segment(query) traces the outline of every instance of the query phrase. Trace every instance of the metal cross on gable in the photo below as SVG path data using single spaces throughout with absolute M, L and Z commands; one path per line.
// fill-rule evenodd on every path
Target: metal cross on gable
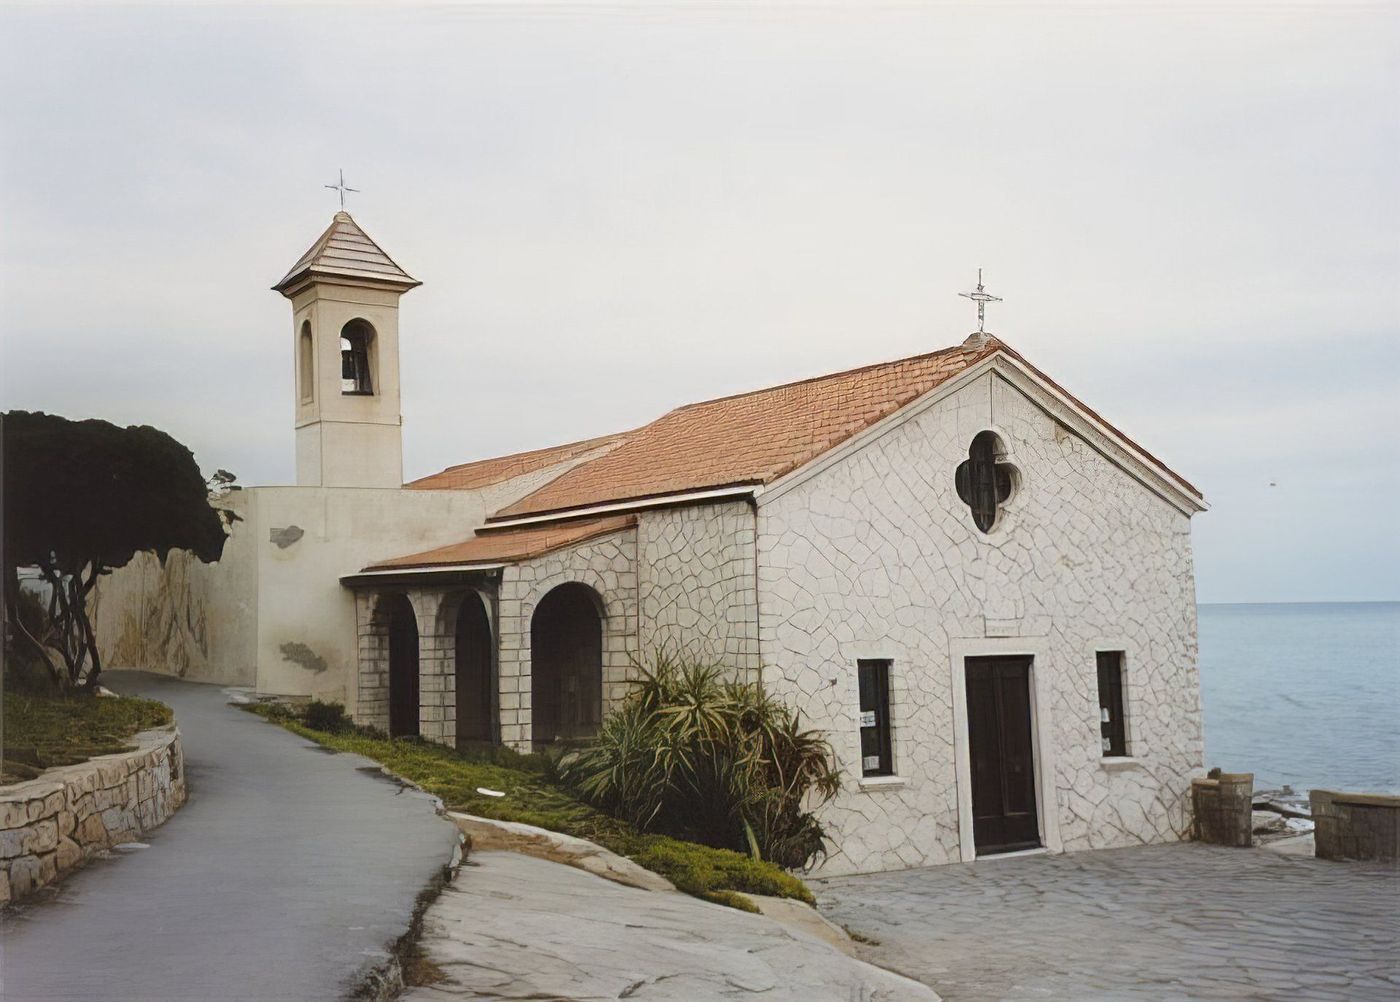
M 960 296 L 971 299 L 977 303 L 978 328 L 976 333 L 986 333 L 984 328 L 985 318 L 985 305 L 990 302 L 1002 302 L 1001 298 L 986 292 L 982 280 L 982 269 L 978 268 L 978 282 L 975 291 L 959 293 Z
M 337 190 L 339 194 L 341 211 L 345 210 L 345 196 L 347 192 L 354 193 L 358 193 L 360 190 L 347 187 L 344 180 L 343 173 L 343 169 L 339 169 L 339 180 L 337 185 L 325 185 L 323 187 L 333 190 Z

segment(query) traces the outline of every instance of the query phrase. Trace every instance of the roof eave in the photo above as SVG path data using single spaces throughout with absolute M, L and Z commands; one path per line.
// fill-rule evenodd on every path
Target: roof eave
M 350 272 L 308 267 L 289 274 L 271 288 L 291 300 L 310 285 L 320 282 L 388 289 L 404 293 L 419 286 L 423 283 L 406 275 L 402 278 L 379 276 L 369 273 Z
M 614 501 L 514 515 L 491 514 L 480 530 L 485 531 L 554 522 L 559 522 L 666 507 L 672 507 L 753 496 L 763 490 L 763 481 L 745 481 L 740 483 L 698 488 L 684 491 L 622 499 Z
M 500 571 L 506 565 L 499 562 L 473 564 L 429 565 L 414 567 L 386 568 L 377 570 L 367 569 L 355 573 L 343 575 L 339 579 L 342 586 L 352 589 L 370 587 L 388 587 L 413 583 L 429 579 L 439 585 L 461 584 L 482 580 L 482 575 L 490 575 Z

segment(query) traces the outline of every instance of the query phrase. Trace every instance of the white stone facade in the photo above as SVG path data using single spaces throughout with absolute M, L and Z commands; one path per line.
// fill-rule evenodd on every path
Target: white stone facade
M 645 657 L 664 650 L 698 661 L 722 665 L 747 682 L 757 680 L 759 666 L 758 643 L 755 511 L 749 502 L 741 501 L 642 512 L 638 529 L 641 630 L 639 646 Z
M 841 762 L 845 787 L 823 814 L 835 847 L 823 870 L 835 874 L 927 865 L 971 858 L 968 781 L 965 764 L 966 718 L 961 719 L 963 657 L 978 654 L 1032 654 L 1043 840 L 1050 848 L 1079 849 L 1172 840 L 1186 831 L 1190 777 L 1202 760 L 1189 516 L 1056 419 L 1052 398 L 987 372 L 790 490 L 760 499 L 758 545 L 760 634 L 765 686 L 801 709 L 811 724 L 827 731 Z M 990 534 L 980 532 L 954 489 L 954 473 L 975 433 L 995 430 L 1019 474 L 1018 485 Z M 860 658 L 891 659 L 895 777 L 861 783 L 856 662 Z M 1124 650 L 1130 760 L 1106 763 L 1100 749 L 1095 651 Z
M 571 582 L 589 586 L 599 599 L 602 628 L 602 700 L 605 715 L 624 697 L 637 657 L 638 613 L 637 530 L 630 529 L 505 567 L 502 573 L 499 596 L 498 669 L 501 742 L 527 751 L 532 741 L 530 671 L 531 621 L 536 605 L 554 588 Z

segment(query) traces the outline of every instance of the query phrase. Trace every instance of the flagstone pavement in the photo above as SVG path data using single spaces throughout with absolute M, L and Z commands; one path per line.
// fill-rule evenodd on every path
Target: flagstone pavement
M 899 872 L 809 881 L 827 918 L 877 942 L 860 946 L 862 958 L 924 982 L 950 1002 L 999 999 L 1230 1000 L 1241 999 L 1400 1000 L 1400 867 L 1332 861 L 1188 843 L 1045 856 L 1027 856 Z

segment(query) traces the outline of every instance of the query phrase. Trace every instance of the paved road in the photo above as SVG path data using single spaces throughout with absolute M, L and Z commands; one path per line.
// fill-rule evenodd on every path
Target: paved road
M 1343 863 L 1192 843 L 976 862 L 902 872 L 811 881 L 824 915 L 879 942 L 859 950 L 864 958 L 924 981 L 950 1002 L 997 999 L 1230 1000 L 1249 999 L 1400 1000 L 1400 869 L 1376 864 Z
M 229 705 L 222 690 L 144 673 L 111 672 L 103 681 L 117 691 L 153 696 L 173 705 L 184 741 L 190 797 L 185 806 L 146 838 L 150 848 L 116 853 L 69 876 L 54 893 L 34 900 L 0 922 L 0 998 L 7 1002 L 88 1000 L 135 1002 L 330 1000 L 345 995 L 407 927 L 416 896 L 451 855 L 457 839 L 455 826 L 436 815 L 429 797 L 390 782 L 363 757 L 325 753 L 312 743 Z

